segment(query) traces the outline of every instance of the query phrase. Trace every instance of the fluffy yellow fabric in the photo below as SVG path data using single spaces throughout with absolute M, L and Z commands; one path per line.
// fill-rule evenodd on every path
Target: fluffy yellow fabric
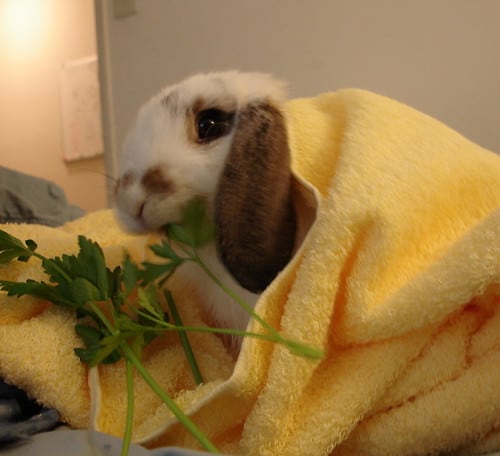
M 217 339 L 208 336 L 196 345 L 210 353 L 204 367 L 220 364 L 205 386 L 195 389 L 181 372 L 178 348 L 173 341 L 161 341 L 147 352 L 146 363 L 172 393 L 184 389 L 177 399 L 219 448 L 231 454 L 294 455 L 426 454 L 459 450 L 466 452 L 498 449 L 500 435 L 500 157 L 476 145 L 435 120 L 393 100 L 363 91 L 347 90 L 310 99 L 293 100 L 286 105 L 294 174 L 305 193 L 312 191 L 316 199 L 316 218 L 296 256 L 262 295 L 255 310 L 289 337 L 325 349 L 326 357 L 319 362 L 293 356 L 287 349 L 254 339 L 246 339 L 233 371 Z M 0 333 L 0 374 L 32 392 L 41 400 L 58 407 L 70 421 L 76 415 L 63 398 L 53 401 L 50 381 L 70 374 L 80 386 L 88 373 L 70 357 L 71 337 L 58 359 L 54 355 L 52 376 L 34 377 L 33 360 L 25 356 L 34 347 L 21 343 L 21 326 L 58 313 L 45 304 L 33 303 L 35 310 L 22 308 L 21 317 L 12 314 L 12 303 L 3 297 L 0 307 L 10 309 Z M 89 413 L 88 393 L 93 404 L 92 423 L 105 432 L 120 433 L 123 413 L 122 367 L 118 365 L 93 372 L 90 391 L 81 388 L 79 417 Z M 196 447 L 196 441 L 139 385 L 142 406 L 136 421 L 135 438 L 151 447 L 169 444 Z M 52 247 L 75 246 L 70 233 L 88 233 L 111 214 L 105 212 L 91 215 L 60 230 L 29 227 L 30 236 Z M 110 260 L 120 258 L 122 246 L 130 247 L 140 260 L 148 238 L 121 238 L 111 219 L 90 238 L 106 241 L 105 251 Z M 11 277 L 36 272 L 17 265 L 0 272 Z M 181 301 L 190 297 L 190 290 L 177 290 Z M 197 319 L 196 311 L 187 306 L 187 317 Z M 6 231 L 25 230 L 29 228 L 8 226 Z M 250 329 L 261 332 L 258 323 L 251 322 Z M 18 333 L 16 345 L 8 341 Z M 4 327 L 12 333 L 5 337 Z
M 427 454 L 462 448 L 496 449 L 500 412 L 499 367 L 500 327 L 500 157 L 477 146 L 435 120 L 393 100 L 362 91 L 348 90 L 311 99 L 291 101 L 287 107 L 295 176 L 317 189 L 319 207 L 317 217 L 298 255 L 264 293 L 256 309 L 290 337 L 324 348 L 328 356 L 319 363 L 297 358 L 285 349 L 254 340 L 246 340 L 232 377 L 192 409 L 193 418 L 201 424 L 210 423 L 211 436 L 222 448 L 235 453 L 260 455 Z M 189 439 L 177 423 L 171 422 L 163 435 Z

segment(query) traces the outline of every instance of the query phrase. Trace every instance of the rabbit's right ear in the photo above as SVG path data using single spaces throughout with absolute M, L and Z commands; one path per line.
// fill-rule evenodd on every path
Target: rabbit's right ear
M 217 249 L 223 263 L 238 283 L 252 292 L 262 292 L 291 258 L 294 248 L 296 229 L 296 217 L 292 197 L 292 175 L 290 165 L 290 155 L 285 120 L 280 110 L 270 102 L 256 102 L 249 105 L 239 113 L 230 151 L 220 178 L 215 199 L 215 217 Z

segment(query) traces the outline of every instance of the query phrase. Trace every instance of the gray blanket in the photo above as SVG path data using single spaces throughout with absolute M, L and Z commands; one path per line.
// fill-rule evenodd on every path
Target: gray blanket
M 74 219 L 78 218 L 84 214 L 83 210 L 74 205 L 68 203 L 64 191 L 56 184 L 47 180 L 22 173 L 0 166 L 0 223 L 12 222 L 17 223 L 41 224 L 51 226 L 57 226 Z

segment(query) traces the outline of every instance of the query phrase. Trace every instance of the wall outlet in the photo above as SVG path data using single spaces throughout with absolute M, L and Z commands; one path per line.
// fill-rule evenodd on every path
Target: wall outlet
M 137 12 L 136 7 L 135 0 L 113 0 L 113 13 L 115 19 L 122 19 L 136 14 Z

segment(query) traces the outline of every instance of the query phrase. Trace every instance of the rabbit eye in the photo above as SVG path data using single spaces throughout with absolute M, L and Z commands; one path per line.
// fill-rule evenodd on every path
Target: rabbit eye
M 201 111 L 197 114 L 196 121 L 196 129 L 199 143 L 207 143 L 224 136 L 230 133 L 233 123 L 234 113 L 214 108 L 205 110 Z

